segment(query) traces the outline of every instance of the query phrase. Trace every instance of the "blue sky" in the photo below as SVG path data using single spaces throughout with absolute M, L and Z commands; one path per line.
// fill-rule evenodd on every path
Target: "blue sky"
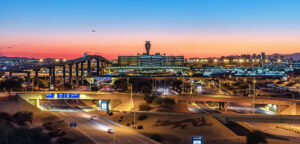
M 77 35 L 84 35 L 94 29 L 97 31 L 97 36 L 86 35 L 92 39 L 96 39 L 100 37 L 109 37 L 111 41 L 117 41 L 125 37 L 130 37 L 132 40 L 131 45 L 134 46 L 134 41 L 142 41 L 140 38 L 147 40 L 155 39 L 156 35 L 160 35 L 165 40 L 160 41 L 166 47 L 168 43 L 172 44 L 171 37 L 182 41 L 184 37 L 192 37 L 193 40 L 198 35 L 200 39 L 207 34 L 217 35 L 213 38 L 217 41 L 223 41 L 221 36 L 228 37 L 238 37 L 243 36 L 247 37 L 244 41 L 249 37 L 266 35 L 266 37 L 277 35 L 279 36 L 268 40 L 278 41 L 284 35 L 288 35 L 282 39 L 290 39 L 297 40 L 296 36 L 300 36 L 300 1 L 294 0 L 0 0 L 0 44 L 5 45 L 22 41 L 32 43 L 34 38 L 42 38 L 50 40 L 56 37 L 60 37 L 62 42 L 65 37 L 74 37 L 74 41 L 79 41 L 83 38 Z M 295 47 L 295 42 L 285 41 L 283 43 L 292 43 Z M 257 50 L 265 50 L 258 46 Z M 7 50 L 1 53 L 10 52 Z M 291 50 L 286 52 L 292 52 Z

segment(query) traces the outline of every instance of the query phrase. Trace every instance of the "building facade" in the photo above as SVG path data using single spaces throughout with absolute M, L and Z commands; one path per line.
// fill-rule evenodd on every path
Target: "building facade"
M 151 47 L 150 41 L 146 41 L 145 47 L 146 49 L 146 53 L 140 54 L 139 54 L 136 56 L 119 56 L 118 59 L 118 65 L 121 66 L 183 66 L 184 64 L 184 56 L 167 56 L 164 54 L 157 53 L 152 55 L 150 53 L 150 45 Z

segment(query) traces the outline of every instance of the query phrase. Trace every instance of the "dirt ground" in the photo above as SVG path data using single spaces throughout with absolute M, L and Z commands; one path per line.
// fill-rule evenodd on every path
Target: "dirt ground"
M 31 125 L 29 126 L 32 127 L 38 127 L 36 126 L 42 127 L 43 122 L 44 123 L 51 122 L 61 121 L 60 119 L 50 113 L 51 112 L 42 111 L 30 104 L 24 100 L 20 98 L 12 97 L 4 97 L 0 98 L 0 112 L 6 112 L 12 115 L 17 112 L 20 111 L 28 111 L 33 112 L 33 120 Z M 67 122 L 66 124 L 65 122 L 64 127 L 60 127 L 62 130 L 66 132 L 66 135 L 63 137 L 68 137 L 72 139 L 77 138 L 74 140 L 76 140 L 74 144 L 93 144 L 93 142 L 89 139 L 76 130 L 69 128 Z

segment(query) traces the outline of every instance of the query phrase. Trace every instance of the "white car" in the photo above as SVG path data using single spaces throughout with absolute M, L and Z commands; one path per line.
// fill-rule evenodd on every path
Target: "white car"
M 90 120 L 97 120 L 99 118 L 96 116 L 91 116 Z
M 113 134 L 114 132 L 114 130 L 112 129 L 108 129 L 107 132 Z

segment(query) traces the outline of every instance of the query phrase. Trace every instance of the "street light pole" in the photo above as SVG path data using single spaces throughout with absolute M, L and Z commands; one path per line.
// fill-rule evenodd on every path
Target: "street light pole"
M 253 114 L 255 114 L 255 94 L 256 96 L 255 90 L 255 86 L 256 80 L 253 80 Z
M 135 119 L 135 110 L 134 110 L 132 109 L 135 109 L 134 108 L 133 97 L 132 88 L 133 90 L 133 88 L 131 83 L 129 83 L 131 87 L 131 112 L 132 110 L 133 110 L 133 112 L 134 116 L 134 129 L 136 129 L 136 125 L 135 122 L 136 124 Z
M 113 144 L 115 144 L 114 134 L 112 134 L 112 136 Z

